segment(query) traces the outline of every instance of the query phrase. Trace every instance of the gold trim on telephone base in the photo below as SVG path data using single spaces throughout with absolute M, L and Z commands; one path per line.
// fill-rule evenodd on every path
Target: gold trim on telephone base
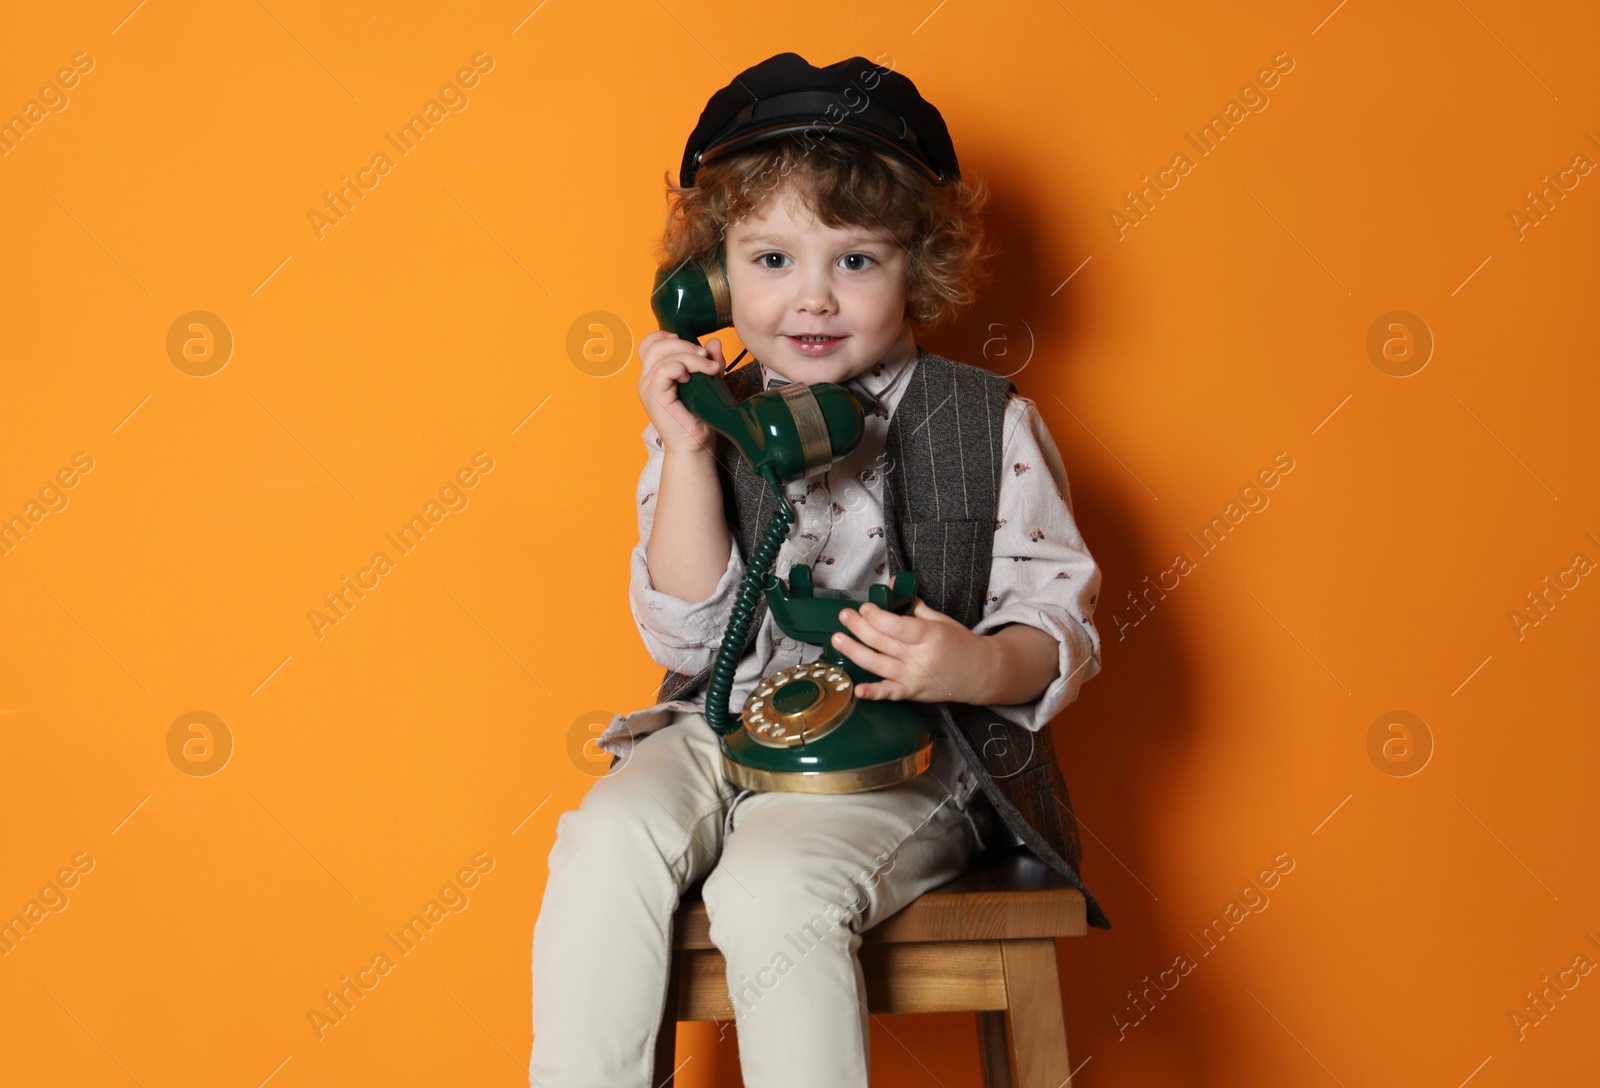
M 751 768 L 731 761 L 724 752 L 721 759 L 723 777 L 739 788 L 766 791 L 819 794 L 844 794 L 868 791 L 898 784 L 916 777 L 931 766 L 933 745 L 931 741 L 926 746 L 902 758 L 864 767 L 828 772 L 773 772 Z

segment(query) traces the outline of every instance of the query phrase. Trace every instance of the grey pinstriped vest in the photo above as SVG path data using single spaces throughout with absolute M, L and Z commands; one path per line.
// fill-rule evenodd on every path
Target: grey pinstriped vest
M 1010 381 L 973 366 L 952 361 L 919 347 L 918 360 L 887 428 L 885 452 L 891 463 L 883 475 L 888 578 L 906 567 L 917 572 L 919 596 L 932 607 L 971 628 L 981 620 L 991 561 L 995 517 L 1002 469 L 1002 430 L 1006 399 L 1016 389 Z M 1036 733 L 1008 722 L 983 707 L 945 702 L 920 704 L 937 727 L 952 737 L 1002 821 L 1023 844 L 1085 894 L 1088 924 L 1109 930 L 1111 924 L 1080 880 L 1081 847 L 1071 806 L 1048 726 Z M 776 508 L 769 487 L 719 433 L 715 448 L 728 523 L 747 558 Z M 710 666 L 692 676 L 668 670 L 659 689 L 658 702 L 687 697 L 708 681 Z M 736 402 L 761 390 L 760 368 L 752 362 L 724 376 Z M 768 609 L 760 596 L 743 649 L 748 654 Z

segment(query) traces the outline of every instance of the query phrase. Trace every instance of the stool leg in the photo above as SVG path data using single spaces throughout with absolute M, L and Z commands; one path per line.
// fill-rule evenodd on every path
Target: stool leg
M 1010 1059 L 1010 1049 L 1006 1032 L 1005 1011 L 978 1011 L 979 1047 L 985 1088 L 1014 1088 Z
M 1003 940 L 1002 950 L 1008 1007 L 1015 1050 L 1016 1088 L 1069 1088 L 1070 1068 L 1054 938 Z
M 674 1079 L 676 1038 L 679 1002 L 679 991 L 681 956 L 675 951 L 671 954 L 668 975 L 668 979 L 661 1021 L 657 1035 L 654 1057 L 653 1082 L 654 1088 L 663 1088 L 669 1081 Z

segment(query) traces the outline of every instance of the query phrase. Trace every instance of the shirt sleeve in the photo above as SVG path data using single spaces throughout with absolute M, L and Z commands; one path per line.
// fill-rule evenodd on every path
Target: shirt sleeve
M 631 610 L 649 655 L 662 667 L 690 675 L 713 663 L 735 601 L 745 568 L 736 540 L 730 540 L 730 553 L 722 576 L 709 598 L 693 603 L 653 587 L 648 566 L 647 552 L 665 453 L 653 423 L 647 425 L 642 435 L 649 457 L 639 479 L 636 494 L 640 540 L 632 552 L 629 597 Z
M 972 628 L 976 634 L 989 634 L 1008 624 L 1021 623 L 1043 630 L 1058 641 L 1058 668 L 1056 676 L 1036 701 L 991 708 L 998 717 L 1037 732 L 1078 695 L 1082 683 L 1100 672 L 1100 639 L 1092 620 L 1102 574 L 1085 546 L 1073 518 L 1068 481 L 1057 448 L 1033 400 L 1014 394 L 1007 402 L 1003 441 L 1004 456 L 998 500 L 989 587 L 982 619 Z

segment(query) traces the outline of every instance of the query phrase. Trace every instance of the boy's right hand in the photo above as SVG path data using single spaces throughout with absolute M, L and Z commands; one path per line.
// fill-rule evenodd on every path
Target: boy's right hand
M 641 373 L 638 389 L 641 401 L 662 442 L 665 451 L 703 449 L 710 453 L 715 432 L 684 406 L 678 395 L 678 386 L 695 371 L 721 378 L 725 365 L 721 340 L 713 336 L 703 348 L 664 330 L 656 330 L 640 340 Z

